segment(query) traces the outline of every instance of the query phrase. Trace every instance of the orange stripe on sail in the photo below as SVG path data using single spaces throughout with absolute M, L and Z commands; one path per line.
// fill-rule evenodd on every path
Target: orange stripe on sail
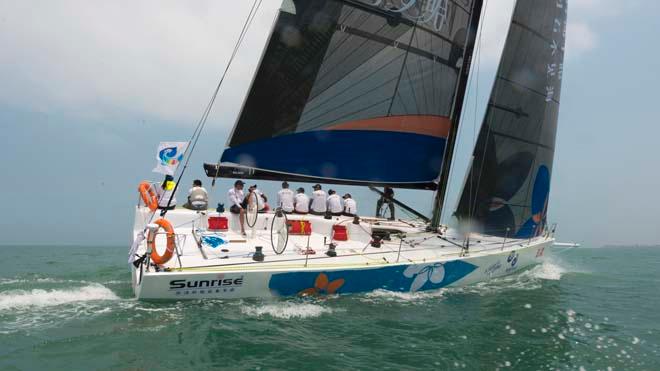
M 448 117 L 427 115 L 404 115 L 400 116 L 393 116 L 351 121 L 338 124 L 325 128 L 325 130 L 366 130 L 389 131 L 411 133 L 437 137 L 446 138 L 448 137 L 451 125 L 451 121 Z

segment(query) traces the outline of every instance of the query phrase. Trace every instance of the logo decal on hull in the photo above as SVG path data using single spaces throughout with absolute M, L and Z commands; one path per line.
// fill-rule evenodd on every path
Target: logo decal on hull
M 507 263 L 508 263 L 512 266 L 510 267 L 515 267 L 518 261 L 518 258 L 519 254 L 514 251 L 513 250 L 507 258 Z
M 334 294 L 344 284 L 345 280 L 341 278 L 331 281 L 329 281 L 327 275 L 323 273 L 319 273 L 315 281 L 314 287 L 305 289 L 299 292 L 298 295 L 305 296 L 317 295 L 322 294 Z
M 207 280 L 185 280 L 187 279 L 171 280 L 169 283 L 169 291 L 175 291 L 175 295 L 186 295 L 207 294 L 233 292 L 243 285 L 244 277 L 226 278 L 221 273 L 217 279 Z
M 445 270 L 442 263 L 436 263 L 436 264 L 409 266 L 403 273 L 404 276 L 408 278 L 414 278 L 410 287 L 410 292 L 416 292 L 428 282 L 435 284 L 439 284 L 444 280 Z
M 516 270 L 516 266 L 518 262 L 519 256 L 518 252 L 512 251 L 507 258 L 507 263 L 511 266 L 506 269 L 507 274 L 508 273 L 509 273 L 515 270 Z
M 268 285 L 272 293 L 279 296 L 290 296 L 299 294 L 350 293 L 366 292 L 381 289 L 402 292 L 436 289 L 449 285 L 465 277 L 475 270 L 478 266 L 460 260 L 443 263 L 411 265 L 364 269 L 358 269 L 324 272 L 293 272 L 273 274 Z
M 497 261 L 487 268 L 484 272 L 487 276 L 491 276 L 495 274 L 496 272 L 502 268 L 502 263 L 499 261 Z
M 542 247 L 538 249 L 536 254 L 536 258 L 542 257 L 544 253 L 544 247 Z

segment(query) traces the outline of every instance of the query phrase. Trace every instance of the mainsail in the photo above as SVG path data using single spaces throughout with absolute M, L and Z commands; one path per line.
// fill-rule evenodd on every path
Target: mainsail
M 567 11 L 566 0 L 519 0 L 516 4 L 508 36 L 482 127 L 475 147 L 471 168 L 455 215 L 461 220 L 471 220 L 470 226 L 478 231 L 492 235 L 526 238 L 540 234 L 545 226 L 561 91 Z
M 436 188 L 452 123 L 450 119 L 458 88 L 462 71 L 469 67 L 465 53 L 470 22 L 475 20 L 472 13 L 478 0 L 285 0 L 281 9 L 250 90 L 221 160 L 221 166 L 205 164 L 208 176 L 248 177 L 350 184 L 379 185 L 426 189 Z

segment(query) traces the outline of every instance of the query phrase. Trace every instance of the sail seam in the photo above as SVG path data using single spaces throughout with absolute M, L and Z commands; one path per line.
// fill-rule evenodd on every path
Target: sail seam
M 524 139 L 507 134 L 493 130 L 492 131 L 492 127 L 490 130 L 492 134 L 516 141 L 525 143 L 530 144 L 536 146 L 543 147 L 552 151 L 554 151 L 554 148 L 548 145 Z
M 501 80 L 509 83 L 516 86 L 517 87 L 522 88 L 538 95 L 543 97 L 545 100 L 546 94 L 538 91 L 527 86 L 521 84 L 517 82 L 498 75 L 498 77 L 497 78 Z M 554 102 L 559 105 L 561 103 L 554 98 L 552 98 L 551 101 Z

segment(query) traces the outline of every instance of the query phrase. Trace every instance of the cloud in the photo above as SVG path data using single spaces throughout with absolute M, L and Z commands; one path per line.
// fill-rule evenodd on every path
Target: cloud
M 152 118 L 191 123 L 199 117 L 224 69 L 252 2 L 206 1 L 187 2 L 154 0 L 135 2 L 126 0 L 100 3 L 79 0 L 20 2 L 0 0 L 0 76 L 4 84 L 0 94 L 0 103 L 50 113 L 64 113 L 93 118 L 110 117 L 120 111 L 141 118 Z M 276 0 L 265 1 L 232 68 L 230 77 L 220 99 L 222 107 L 243 95 L 247 85 L 279 4 Z
M 190 126 L 199 118 L 228 60 L 252 1 L 204 0 L 189 2 L 170 0 L 145 0 L 138 2 L 123 0 L 100 3 L 81 0 L 41 1 L 22 1 L 0 0 L 0 78 L 4 85 L 0 92 L 0 104 L 51 114 L 82 117 L 92 122 L 108 121 L 118 117 L 140 120 L 165 120 Z M 259 13 L 247 36 L 220 94 L 212 119 L 215 125 L 230 127 L 239 110 L 281 0 L 264 0 Z M 572 58 L 598 47 L 598 37 L 593 25 L 599 18 L 611 16 L 618 11 L 613 0 L 568 0 L 575 11 L 569 10 L 567 55 Z M 514 5 L 514 0 L 490 0 L 487 4 L 482 33 L 480 61 L 485 66 L 497 66 Z
M 613 0 L 567 0 L 569 9 L 567 31 L 567 58 L 577 57 L 598 47 L 598 34 L 595 30 L 599 21 L 620 15 L 623 11 L 621 3 Z M 505 36 L 508 31 L 515 0 L 490 0 L 485 3 L 485 11 L 482 15 L 481 48 L 481 61 L 488 66 L 496 66 L 499 61 L 504 46 Z
M 596 48 L 597 44 L 597 35 L 587 23 L 576 21 L 569 21 L 567 27 L 566 54 L 568 58 L 588 52 Z

